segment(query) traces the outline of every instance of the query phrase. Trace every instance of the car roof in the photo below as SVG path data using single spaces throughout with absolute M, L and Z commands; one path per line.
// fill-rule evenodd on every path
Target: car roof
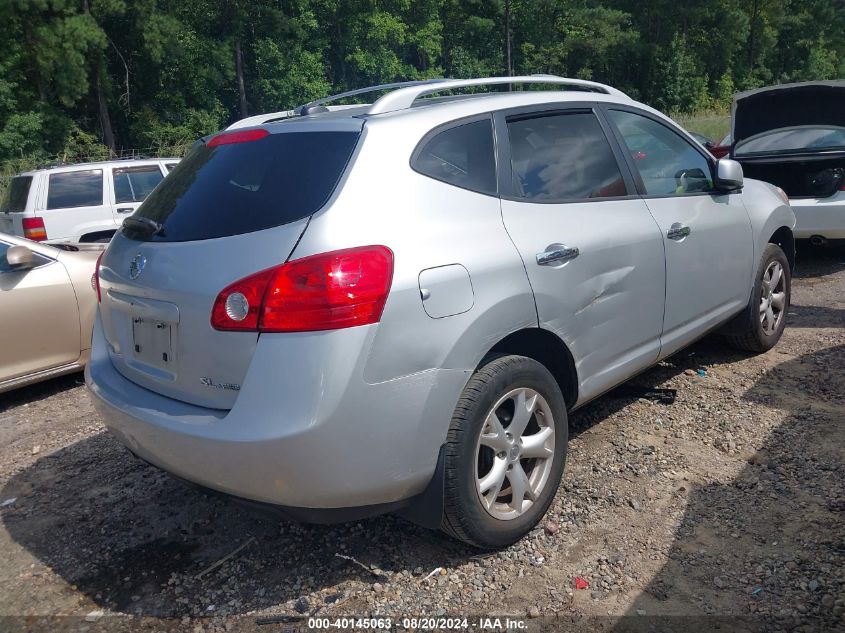
M 63 170 L 70 171 L 78 171 L 108 166 L 141 166 L 155 164 L 162 162 L 179 162 L 181 159 L 177 157 L 170 157 L 166 158 L 130 159 L 117 159 L 105 161 L 97 161 L 82 163 L 75 163 L 51 165 L 17 174 L 17 176 L 32 176 L 41 173 Z
M 452 97 L 434 97 L 421 100 L 409 108 L 376 114 L 370 112 L 372 104 L 365 104 L 306 115 L 297 115 L 292 111 L 287 111 L 254 116 L 234 123 L 226 130 L 265 126 L 272 132 L 360 129 L 364 124 L 379 124 L 410 119 L 418 119 L 432 126 L 458 119 L 484 113 L 513 108 L 582 102 L 632 105 L 665 119 L 666 116 L 650 107 L 629 98 L 592 92 L 565 90 L 532 91 L 485 93 Z
M 485 112 L 519 106 L 572 101 L 604 101 L 616 103 L 634 103 L 626 94 L 610 86 L 590 81 L 546 75 L 528 75 L 530 76 L 481 78 L 468 80 L 442 79 L 393 83 L 353 90 L 313 101 L 294 109 L 252 116 L 233 123 L 227 130 L 258 126 L 273 123 L 337 122 L 343 119 L 383 120 L 401 116 L 430 116 L 432 112 Z M 326 105 L 331 102 L 373 92 L 387 92 L 372 104 Z M 434 96 L 439 93 L 465 88 L 482 89 L 486 86 L 501 86 L 509 92 L 490 91 L 444 96 Z M 524 87 L 544 84 L 544 90 L 525 89 L 514 92 L 509 91 L 515 86 Z

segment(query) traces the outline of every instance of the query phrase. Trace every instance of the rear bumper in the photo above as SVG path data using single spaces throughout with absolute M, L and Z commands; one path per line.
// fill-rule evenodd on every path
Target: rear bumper
M 454 407 L 469 376 L 469 371 L 433 369 L 375 384 L 364 382 L 364 368 L 375 325 L 330 332 L 262 336 L 234 407 L 228 411 L 203 408 L 157 394 L 126 379 L 111 365 L 98 315 L 95 325 L 91 357 L 85 375 L 96 406 L 109 430 L 137 456 L 185 480 L 222 493 L 260 502 L 303 509 L 333 509 L 384 505 L 387 510 L 423 491 L 435 471 L 439 447 L 445 440 Z
M 821 236 L 828 239 L 845 239 L 845 191 L 840 191 L 831 197 L 822 199 L 791 199 L 790 204 L 794 211 L 797 220 L 794 236 L 799 239 L 804 239 L 816 236 Z

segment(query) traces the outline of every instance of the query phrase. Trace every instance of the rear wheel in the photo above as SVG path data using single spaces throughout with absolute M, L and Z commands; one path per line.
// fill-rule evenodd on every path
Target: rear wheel
M 783 251 L 778 245 L 769 243 L 765 248 L 759 265 L 751 302 L 743 331 L 726 337 L 730 344 L 740 349 L 758 353 L 768 351 L 779 341 L 785 326 L 785 318 L 790 303 L 791 289 L 791 275 L 788 261 Z
M 444 453 L 445 463 L 444 511 L 440 527 L 447 533 L 472 545 L 483 548 L 500 548 L 515 542 L 535 526 L 546 512 L 556 493 L 564 468 L 568 435 L 566 408 L 559 386 L 545 366 L 530 358 L 518 356 L 504 356 L 489 361 L 476 372 L 467 384 L 454 414 Z

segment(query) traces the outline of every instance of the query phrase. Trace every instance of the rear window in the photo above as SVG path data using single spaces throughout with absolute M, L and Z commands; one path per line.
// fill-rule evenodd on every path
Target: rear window
M 24 211 L 27 203 L 28 196 L 32 182 L 32 176 L 20 176 L 12 179 L 0 207 L 0 212 L 15 212 Z
M 840 150 L 845 148 L 845 128 L 839 127 L 817 127 L 805 126 L 801 127 L 789 128 L 766 132 L 738 143 L 735 149 L 735 155 L 742 155 L 760 153 L 774 153 L 807 150 Z
M 213 146 L 197 143 L 185 159 L 176 166 L 133 215 L 153 220 L 163 227 L 154 236 L 140 235 L 124 226 L 123 232 L 130 238 L 172 242 L 209 239 L 263 230 L 295 221 L 311 215 L 328 201 L 343 173 L 359 137 L 359 131 L 310 131 L 271 134 L 258 140 Z
M 157 165 L 116 168 L 113 171 L 113 177 L 115 193 L 115 202 L 120 203 L 142 202 L 163 178 L 163 174 Z
M 47 206 L 47 210 L 103 205 L 103 173 L 101 169 L 50 174 L 49 176 Z

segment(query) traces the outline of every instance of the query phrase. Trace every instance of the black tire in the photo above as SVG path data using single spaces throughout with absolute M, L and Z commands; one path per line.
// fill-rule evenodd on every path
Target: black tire
M 783 332 L 791 297 L 791 273 L 788 260 L 784 252 L 778 245 L 769 243 L 764 250 L 757 271 L 751 300 L 741 329 L 738 333 L 725 336 L 729 344 L 741 350 L 756 353 L 762 353 L 769 350 L 777 344 Z M 785 295 L 785 303 L 781 311 L 781 315 L 774 331 L 768 334 L 765 330 L 760 318 L 760 304 L 767 289 L 764 285 L 764 275 L 769 267 L 773 262 L 777 262 L 781 265 L 783 272 L 783 291 Z
M 505 547 L 517 541 L 534 527 L 545 514 L 557 491 L 564 468 L 568 438 L 568 425 L 566 407 L 560 388 L 552 375 L 543 365 L 532 359 L 520 356 L 503 356 L 486 361 L 472 376 L 459 399 L 452 421 L 445 446 L 444 509 L 440 528 L 448 534 L 475 547 L 486 549 L 495 549 Z M 478 444 L 488 414 L 500 398 L 517 388 L 531 388 L 544 398 L 553 418 L 555 445 L 549 476 L 533 503 L 521 515 L 511 519 L 498 519 L 488 512 L 482 503 L 476 488 Z

